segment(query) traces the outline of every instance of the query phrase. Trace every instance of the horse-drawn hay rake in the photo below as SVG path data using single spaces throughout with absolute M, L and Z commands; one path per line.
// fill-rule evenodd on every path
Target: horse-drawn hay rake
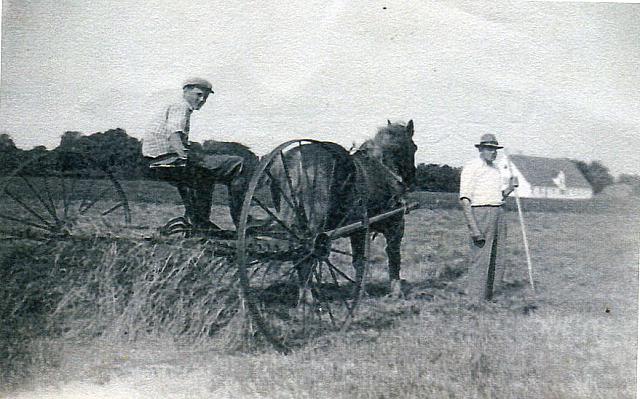
M 416 206 L 399 206 L 374 215 L 368 214 L 366 173 L 361 173 L 356 161 L 343 175 L 326 171 L 347 160 L 348 152 L 335 144 L 303 139 L 284 142 L 261 159 L 254 172 L 245 196 L 238 230 L 213 231 L 205 235 L 198 235 L 183 229 L 167 229 L 144 240 L 182 245 L 187 241 L 212 248 L 215 255 L 223 260 L 211 283 L 235 288 L 223 291 L 236 299 L 219 301 L 221 309 L 211 309 L 218 319 L 216 323 L 223 326 L 233 317 L 241 316 L 252 333 L 260 333 L 277 348 L 284 349 L 303 339 L 345 329 L 353 319 L 363 292 L 369 254 L 370 226 L 401 215 Z M 34 240 L 137 239 L 121 235 L 131 221 L 131 209 L 122 185 L 108 170 L 81 153 L 53 152 L 24 165 L 6 178 L 0 196 L 3 239 Z M 347 239 L 355 234 L 366 236 L 361 263 L 354 262 L 354 255 Z M 322 148 L 324 162 L 309 161 L 308 150 Z M 256 225 L 252 220 L 262 220 L 263 224 Z

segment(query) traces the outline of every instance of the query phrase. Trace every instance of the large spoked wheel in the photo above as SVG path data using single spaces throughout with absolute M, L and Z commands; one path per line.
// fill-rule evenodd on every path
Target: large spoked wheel
M 83 234 L 93 235 L 107 233 L 118 227 L 122 227 L 130 223 L 131 219 L 129 205 L 121 185 L 108 170 L 83 154 L 74 152 L 52 152 L 29 161 L 3 180 L 0 195 L 0 218 L 3 235 L 23 237 L 46 238 Z
M 259 332 L 278 349 L 284 350 L 302 343 L 307 339 L 347 328 L 354 316 L 363 288 L 369 249 L 368 221 L 364 202 L 355 198 L 338 219 L 327 220 L 327 214 L 318 205 L 322 203 L 322 185 L 339 189 L 360 184 L 355 168 L 339 181 L 319 181 L 335 173 L 321 174 L 337 166 L 338 158 L 326 163 L 311 162 L 305 154 L 305 146 L 311 143 L 322 146 L 331 144 L 308 140 L 294 140 L 282 144 L 262 159 L 254 174 L 245 197 L 238 232 L 237 259 L 243 304 L 251 321 L 250 326 Z M 361 235 L 364 245 L 358 246 L 361 261 L 355 267 L 352 263 L 354 253 L 347 236 L 355 232 Z M 252 228 L 247 221 L 266 218 L 271 221 L 267 228 Z M 341 149 L 343 158 L 349 155 Z M 265 185 L 270 187 L 268 195 Z M 354 222 L 359 225 L 353 230 Z M 290 157 L 293 152 L 299 156 Z

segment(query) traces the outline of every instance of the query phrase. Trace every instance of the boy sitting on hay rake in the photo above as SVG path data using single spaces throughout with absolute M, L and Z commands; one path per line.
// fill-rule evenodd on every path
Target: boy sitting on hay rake
M 184 81 L 182 98 L 164 107 L 154 118 L 145 133 L 142 148 L 143 155 L 149 160 L 151 168 L 157 177 L 168 182 L 177 187 L 185 208 L 185 215 L 168 223 L 164 228 L 171 228 L 170 224 L 197 231 L 215 231 L 221 229 L 216 224 L 210 221 L 213 189 L 217 182 L 228 186 L 230 212 L 234 225 L 238 226 L 244 195 L 250 177 L 242 156 L 219 154 L 208 154 L 198 151 L 189 151 L 189 140 L 190 118 L 193 111 L 198 110 L 205 104 L 209 95 L 214 93 L 211 83 L 202 78 L 192 78 Z

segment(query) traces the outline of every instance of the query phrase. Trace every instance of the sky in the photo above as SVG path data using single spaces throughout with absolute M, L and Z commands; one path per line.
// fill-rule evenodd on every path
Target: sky
M 89 134 L 118 127 L 141 139 L 152 115 L 166 102 L 180 95 L 182 80 L 197 75 L 212 81 L 215 92 L 204 107 L 192 115 L 190 139 L 197 142 L 209 139 L 243 142 L 261 156 L 288 139 L 309 138 L 334 141 L 347 147 L 370 138 L 385 121 L 415 121 L 416 162 L 458 165 L 477 155 L 473 145 L 483 133 L 494 133 L 511 153 L 602 162 L 614 174 L 640 172 L 640 4 L 615 3 L 331 1 L 210 2 L 121 0 L 117 1 L 3 0 L 0 94 L 0 133 L 9 133 L 21 149 L 40 145 L 55 147 L 64 131 L 73 130 Z

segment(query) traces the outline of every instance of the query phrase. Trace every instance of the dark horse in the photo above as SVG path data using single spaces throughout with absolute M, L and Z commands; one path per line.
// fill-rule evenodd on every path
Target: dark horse
M 405 125 L 388 121 L 387 125 L 379 128 L 374 138 L 367 141 L 352 154 L 337 144 L 324 142 L 306 144 L 285 153 L 285 162 L 271 167 L 271 174 L 277 179 L 287 172 L 292 183 L 291 188 L 296 191 L 304 206 L 305 219 L 309 224 L 309 229 L 316 232 L 327 231 L 351 222 L 362 220 L 364 209 L 368 218 L 404 205 L 403 195 L 415 180 L 415 154 L 417 147 L 413 141 L 414 125 L 412 120 Z M 401 260 L 400 247 L 404 232 L 404 215 L 401 213 L 370 225 L 370 230 L 383 234 L 386 240 L 386 252 L 388 257 L 389 277 L 392 287 L 399 281 Z M 353 265 L 361 277 L 366 246 L 367 232 L 360 230 L 350 236 L 353 258 Z M 292 208 L 281 200 L 282 194 L 272 189 L 275 207 L 281 218 L 291 225 L 296 224 L 296 215 Z M 288 170 L 284 171 L 279 165 L 285 165 Z

